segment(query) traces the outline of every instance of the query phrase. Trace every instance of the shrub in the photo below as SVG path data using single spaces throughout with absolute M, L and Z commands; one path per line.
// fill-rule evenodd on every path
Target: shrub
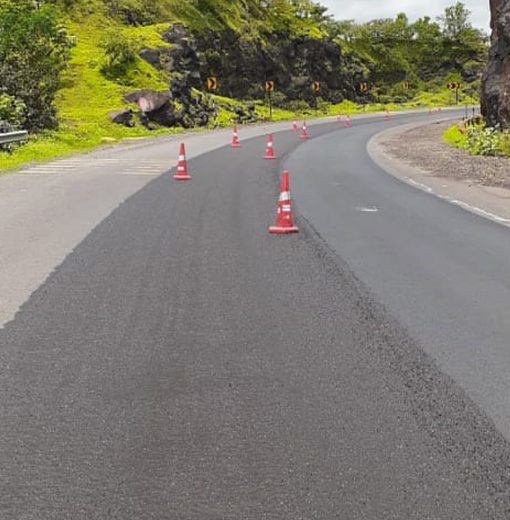
M 27 130 L 37 130 L 56 127 L 57 123 L 54 105 L 55 94 L 60 86 L 60 74 L 67 64 L 71 42 L 65 31 L 59 24 L 55 8 L 45 4 L 38 9 L 31 0 L 0 0 L 0 92 L 22 102 L 22 119 Z M 4 100 L 4 104 L 10 102 Z
M 467 149 L 474 155 L 494 156 L 501 153 L 501 139 L 502 133 L 495 128 L 478 126 L 467 127 Z
M 136 61 L 137 55 L 137 44 L 131 39 L 116 31 L 111 31 L 106 34 L 102 43 L 106 58 L 105 62 L 101 68 L 102 73 L 111 78 L 118 78 L 125 75 L 130 65 Z
M 2 122 L 9 126 L 9 128 L 14 130 L 23 128 L 25 125 L 25 119 L 24 115 L 26 107 L 22 101 L 12 96 L 4 94 L 0 94 L 0 122 Z
M 502 135 L 500 144 L 501 150 L 502 155 L 506 156 L 510 156 L 510 133 L 505 131 Z

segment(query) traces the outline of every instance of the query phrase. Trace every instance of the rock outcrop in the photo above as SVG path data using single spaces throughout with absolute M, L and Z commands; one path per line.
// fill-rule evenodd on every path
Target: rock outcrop
M 364 78 L 368 71 L 351 55 L 346 55 L 340 45 L 330 39 L 318 39 L 304 36 L 292 39 L 281 38 L 277 35 L 273 36 L 269 43 L 254 39 L 248 39 L 231 30 L 219 32 L 207 31 L 192 33 L 183 24 L 175 23 L 163 34 L 164 40 L 171 45 L 168 49 L 144 49 L 143 58 L 157 68 L 161 66 L 172 75 L 171 90 L 180 89 L 181 95 L 194 89 L 203 90 L 205 77 L 218 76 L 219 86 L 218 94 L 241 100 L 261 99 L 265 96 L 263 84 L 267 80 L 275 80 L 276 88 L 275 100 L 282 99 L 288 102 L 303 101 L 313 106 L 317 96 L 311 91 L 311 81 L 319 81 L 321 87 L 318 96 L 329 102 L 339 102 L 346 98 L 355 101 L 362 101 L 367 95 L 362 96 L 353 88 Z
M 318 97 L 330 102 L 339 102 L 346 98 L 355 101 L 360 101 L 367 96 L 362 96 L 354 88 L 368 71 L 353 56 L 345 55 L 340 45 L 330 39 L 319 39 L 303 36 L 288 40 L 275 35 L 268 41 L 245 38 L 232 30 L 191 32 L 182 24 L 176 22 L 163 33 L 163 39 L 169 44 L 169 48 L 143 49 L 139 56 L 157 69 L 167 70 L 170 76 L 168 90 L 163 92 L 144 90 L 133 92 L 125 96 L 125 102 L 138 104 L 140 121 L 149 128 L 151 122 L 170 127 L 178 125 L 187 128 L 206 125 L 216 117 L 218 107 L 204 91 L 206 77 L 218 76 L 219 88 L 217 94 L 240 100 L 264 99 L 264 82 L 272 79 L 277 87 L 272 99 L 275 106 L 290 108 L 293 102 L 304 103 L 314 107 Z M 238 123 L 253 122 L 258 120 L 254 104 L 243 106 L 222 106 L 230 112 Z M 320 93 L 314 93 L 311 88 L 312 81 L 320 82 Z
M 110 120 L 114 123 L 125 126 L 129 128 L 134 127 L 133 117 L 133 113 L 131 109 L 126 109 L 120 110 L 113 111 L 108 114 Z
M 211 117 L 215 115 L 216 108 L 210 103 L 208 98 L 202 94 L 193 93 L 189 84 L 182 78 L 175 78 L 171 85 L 169 90 L 160 92 L 148 89 L 131 92 L 124 96 L 124 100 L 128 103 L 137 104 L 140 110 L 140 122 L 149 128 L 151 122 L 168 127 L 181 126 L 185 128 L 207 125 Z
M 491 18 L 491 27 L 492 31 L 488 65 L 482 81 L 482 93 L 481 100 L 482 112 L 489 126 L 499 126 L 504 129 L 510 128 L 510 3 L 506 0 L 490 0 Z
M 246 39 L 230 30 L 218 34 L 213 31 L 194 35 L 199 60 L 201 77 L 218 76 L 220 83 L 220 94 L 237 99 L 261 99 L 264 95 L 263 85 L 266 80 L 275 80 L 277 91 L 290 101 L 301 100 L 313 105 L 316 97 L 311 88 L 311 81 L 320 82 L 320 91 L 318 95 L 325 100 L 336 103 L 346 99 L 356 100 L 357 94 L 354 87 L 363 77 L 363 69 L 352 56 L 347 57 L 339 44 L 327 38 L 319 39 L 304 36 L 292 39 L 273 37 L 269 44 L 264 44 L 260 41 Z
M 219 34 L 211 33 L 200 37 L 198 49 L 201 61 L 202 75 L 222 75 L 222 93 L 238 99 L 263 98 L 263 84 L 265 80 L 274 80 L 278 91 L 289 100 L 304 100 L 310 104 L 314 103 L 315 95 L 311 90 L 311 81 L 320 82 L 320 91 L 318 95 L 325 100 L 336 103 L 346 98 L 355 100 L 357 95 L 353 87 L 362 79 L 362 68 L 355 65 L 353 59 L 347 59 L 340 45 L 328 39 L 316 39 L 304 36 L 292 39 L 275 40 L 268 45 L 264 45 L 260 42 L 247 40 L 230 33 Z

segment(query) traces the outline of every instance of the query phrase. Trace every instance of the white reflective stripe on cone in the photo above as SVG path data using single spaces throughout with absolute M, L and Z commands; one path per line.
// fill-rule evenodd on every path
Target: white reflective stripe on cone
M 279 202 L 289 201 L 290 199 L 290 192 L 286 191 L 288 192 L 281 192 L 279 199 Z

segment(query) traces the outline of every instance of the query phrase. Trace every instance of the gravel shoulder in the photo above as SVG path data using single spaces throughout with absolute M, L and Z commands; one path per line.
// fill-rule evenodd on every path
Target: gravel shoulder
M 510 159 L 498 157 L 483 157 L 473 156 L 462 150 L 452 148 L 442 141 L 442 135 L 446 128 L 455 122 L 453 120 L 424 125 L 420 123 L 400 126 L 380 133 L 371 140 L 368 147 L 372 159 L 389 173 L 418 188 L 445 199 L 468 210 L 510 227 Z

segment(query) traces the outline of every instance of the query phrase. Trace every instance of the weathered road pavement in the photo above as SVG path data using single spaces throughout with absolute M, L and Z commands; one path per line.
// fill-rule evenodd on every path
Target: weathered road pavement
M 273 237 L 265 232 L 274 217 L 279 165 L 261 160 L 265 138 L 255 138 L 236 151 L 224 147 L 190 161 L 192 182 L 177 185 L 166 175 L 154 179 L 119 206 L 86 237 L 0 332 L 0 518 L 8 520 L 172 519 L 449 519 L 505 519 L 509 517 L 509 447 L 485 414 L 454 381 L 440 371 L 412 335 L 378 303 L 382 300 L 353 275 L 351 254 L 336 256 L 303 219 L 297 219 L 303 233 L 289 237 Z M 331 135 L 337 146 L 361 144 L 370 128 L 385 125 L 379 117 Z M 275 136 L 276 153 L 283 155 L 297 146 L 297 136 L 289 132 Z M 309 192 L 297 170 L 295 180 L 299 207 L 306 211 Z M 312 141 L 301 148 L 307 152 L 295 169 L 305 168 L 315 148 Z M 312 135 L 333 131 L 334 124 L 312 128 Z M 401 116 L 406 122 L 420 116 Z M 310 171 L 320 183 L 321 173 Z

